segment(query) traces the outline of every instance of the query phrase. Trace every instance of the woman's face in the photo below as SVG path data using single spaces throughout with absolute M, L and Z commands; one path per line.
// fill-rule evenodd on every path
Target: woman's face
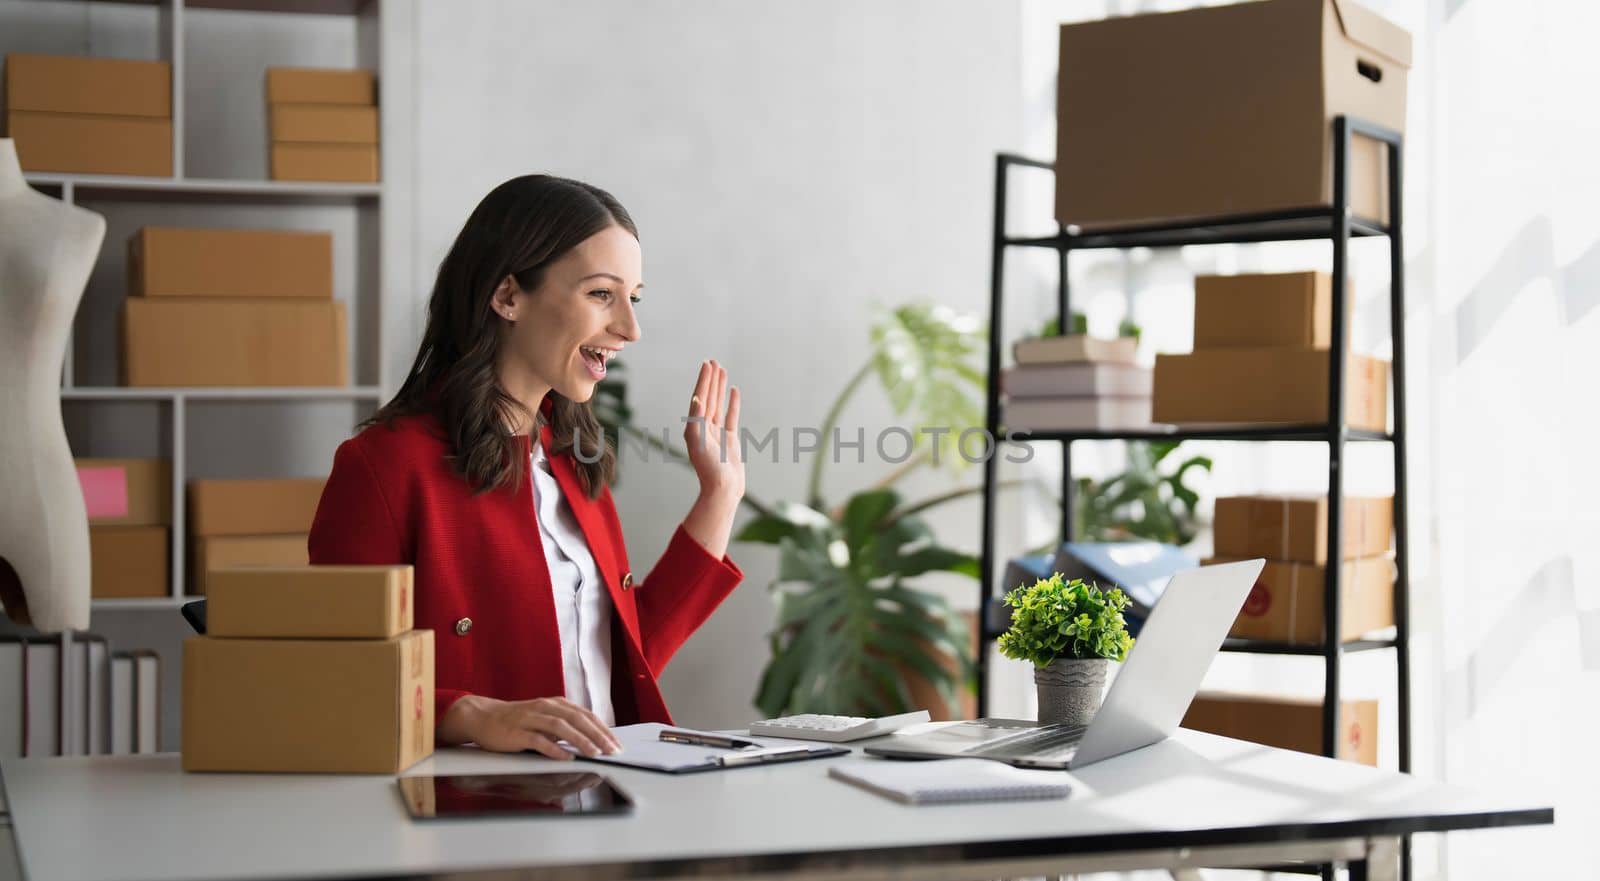
M 588 401 L 606 372 L 606 362 L 641 336 L 634 309 L 641 285 L 642 253 L 638 240 L 620 226 L 613 225 L 589 237 L 549 266 L 538 290 L 524 292 L 511 279 L 495 292 L 493 306 L 505 320 L 500 359 L 501 379 L 508 392 L 528 402 L 528 393 L 547 387 L 575 402 Z

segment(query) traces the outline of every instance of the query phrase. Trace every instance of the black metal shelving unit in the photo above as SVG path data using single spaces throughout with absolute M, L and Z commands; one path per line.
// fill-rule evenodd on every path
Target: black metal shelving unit
M 1395 635 L 1389 639 L 1340 642 L 1342 553 L 1329 553 L 1324 596 L 1325 631 L 1321 645 L 1298 645 L 1229 638 L 1222 650 L 1247 653 L 1320 656 L 1325 663 L 1322 741 L 1324 755 L 1336 755 L 1342 656 L 1355 651 L 1393 650 L 1398 680 L 1400 771 L 1410 771 L 1410 721 L 1405 372 L 1402 219 L 1402 134 L 1358 119 L 1341 116 L 1333 120 L 1332 198 L 1330 207 L 1231 216 L 1094 233 L 1064 228 L 1051 237 L 1012 237 L 1005 231 L 1008 173 L 1014 167 L 1054 170 L 1053 163 L 1006 154 L 997 155 L 990 313 L 986 425 L 992 437 L 1001 437 L 999 387 L 1002 344 L 1002 311 L 1005 253 L 1012 248 L 1053 248 L 1060 254 L 1059 327 L 1070 326 L 1068 258 L 1073 251 L 1324 239 L 1332 241 L 1331 326 L 1328 422 L 1314 425 L 1249 425 L 1176 430 L 1016 432 L 1017 441 L 1060 441 L 1063 465 L 1062 535 L 1069 540 L 1073 516 L 1072 442 L 1080 440 L 1149 440 L 1296 441 L 1328 444 L 1328 548 L 1342 548 L 1343 470 L 1347 442 L 1389 442 L 1394 456 L 1394 517 L 1397 576 L 1394 588 Z M 1389 239 L 1393 425 L 1389 434 L 1349 428 L 1344 407 L 1346 382 L 1348 245 L 1352 238 L 1381 237 Z M 1388 224 L 1353 216 L 1349 206 L 1350 141 L 1357 134 L 1388 144 Z M 986 624 L 995 595 L 995 514 L 998 456 L 990 456 L 984 465 L 979 622 L 982 649 L 978 656 L 978 714 L 988 713 L 987 677 L 990 646 L 997 634 Z

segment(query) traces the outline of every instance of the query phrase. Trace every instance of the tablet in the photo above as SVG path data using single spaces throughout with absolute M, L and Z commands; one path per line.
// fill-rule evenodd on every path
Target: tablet
M 632 800 L 603 775 L 585 772 L 536 772 L 524 773 L 406 777 L 399 779 L 398 784 L 408 811 L 414 819 L 441 819 L 514 816 L 528 817 L 582 816 L 626 813 L 633 808 Z

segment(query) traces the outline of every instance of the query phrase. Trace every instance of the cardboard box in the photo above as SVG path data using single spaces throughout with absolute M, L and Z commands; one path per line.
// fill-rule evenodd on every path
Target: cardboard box
M 341 143 L 375 145 L 379 143 L 379 125 L 377 107 L 368 107 L 322 104 L 274 104 L 269 107 L 271 141 L 277 142 Z
M 1189 354 L 1157 355 L 1155 364 L 1153 418 L 1157 423 L 1241 423 L 1327 425 L 1330 357 L 1327 351 L 1279 348 L 1232 348 L 1201 350 Z M 1351 428 L 1386 431 L 1388 422 L 1388 362 L 1357 355 L 1349 355 L 1346 373 L 1346 422 Z
M 1340 113 L 1362 118 L 1399 132 L 1405 129 L 1407 73 L 1411 60 L 1411 35 L 1352 0 L 1269 0 L 1167 13 L 1121 17 L 1061 26 L 1055 216 L 1063 223 L 1101 229 L 1145 222 L 1331 205 L 1332 121 Z M 1358 135 L 1352 139 L 1350 203 L 1357 216 L 1386 220 L 1386 146 Z
M 15 53 L 6 55 L 6 108 L 10 111 L 37 111 L 68 114 L 89 114 L 148 117 L 170 119 L 172 115 L 172 93 L 171 66 L 169 62 Z
M 144 226 L 128 240 L 128 293 L 132 296 L 160 297 L 171 296 L 196 297 L 297 298 L 329 300 L 333 298 L 333 246 L 331 233 L 319 232 L 228 229 L 193 229 Z
M 184 645 L 182 713 L 182 766 L 187 771 L 399 773 L 432 753 L 434 744 L 434 642 L 431 630 L 415 630 L 387 640 L 274 640 L 189 638 Z
M 1278 560 L 1322 564 L 1328 560 L 1327 533 L 1327 498 L 1322 496 L 1239 496 L 1217 498 L 1214 512 L 1214 554 L 1219 557 L 1251 558 L 1262 557 Z M 1393 522 L 1393 497 L 1346 496 L 1343 500 L 1343 559 L 1379 556 L 1388 553 Z
M 274 142 L 271 149 L 271 177 L 275 180 L 338 182 L 375 182 L 379 180 L 378 152 L 376 146 L 351 144 L 303 143 Z
M 339 301 L 240 299 L 134 298 L 125 301 L 122 331 L 123 351 L 122 374 L 125 385 L 136 387 L 227 386 L 347 386 L 349 379 L 345 304 Z
M 25 171 L 170 177 L 173 173 L 173 130 L 171 119 L 131 116 L 98 116 L 11 110 L 7 113 L 8 136 L 14 139 L 20 165 Z
M 78 458 L 74 462 L 84 494 L 90 523 L 96 525 L 154 526 L 172 524 L 172 483 L 170 462 L 164 459 Z
M 189 483 L 188 507 L 189 533 L 195 536 L 238 536 L 304 534 L 310 530 L 326 478 L 282 478 L 278 479 L 215 480 L 194 480 Z
M 1268 560 L 1229 632 L 1229 636 L 1305 645 L 1323 645 L 1326 568 L 1322 565 Z M 1344 560 L 1341 566 L 1341 609 L 1340 640 L 1345 643 L 1394 625 L 1394 586 L 1397 571 L 1392 555 Z M 1240 557 L 1213 557 L 1202 561 L 1204 566 L 1244 559 Z
M 1182 727 L 1286 749 L 1322 755 L 1322 703 L 1321 699 L 1201 692 L 1191 704 L 1181 723 Z M 1340 702 L 1338 728 L 1338 758 L 1377 766 L 1378 706 L 1376 700 L 1345 700 Z
M 92 525 L 90 529 L 91 597 L 98 598 L 165 597 L 171 593 L 168 565 L 170 546 L 168 528 L 164 526 L 112 526 Z
M 368 69 L 338 69 L 270 67 L 266 71 L 266 99 L 269 104 L 304 104 L 375 105 L 377 101 L 374 74 Z
M 1220 276 L 1200 276 L 1195 279 L 1194 350 L 1239 347 L 1278 347 L 1329 350 L 1331 335 L 1331 277 L 1318 271 L 1293 273 Z
M 413 627 L 412 566 L 297 566 L 221 568 L 212 572 L 208 597 L 207 635 L 216 638 L 380 639 L 398 636 Z
M 236 566 L 303 566 L 309 564 L 306 534 L 292 535 L 228 536 L 196 536 L 191 539 L 192 557 L 190 594 L 200 596 L 208 595 L 212 572 L 221 568 Z

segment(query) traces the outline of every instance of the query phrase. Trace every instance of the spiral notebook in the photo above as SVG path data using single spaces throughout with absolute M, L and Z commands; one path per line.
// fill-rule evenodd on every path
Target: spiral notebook
M 888 798 L 909 804 L 943 804 L 963 802 L 1066 798 L 1073 789 L 1073 778 L 1061 771 L 1020 769 L 993 760 L 974 758 L 954 758 L 928 761 L 903 761 L 864 759 L 831 766 L 830 776 Z

